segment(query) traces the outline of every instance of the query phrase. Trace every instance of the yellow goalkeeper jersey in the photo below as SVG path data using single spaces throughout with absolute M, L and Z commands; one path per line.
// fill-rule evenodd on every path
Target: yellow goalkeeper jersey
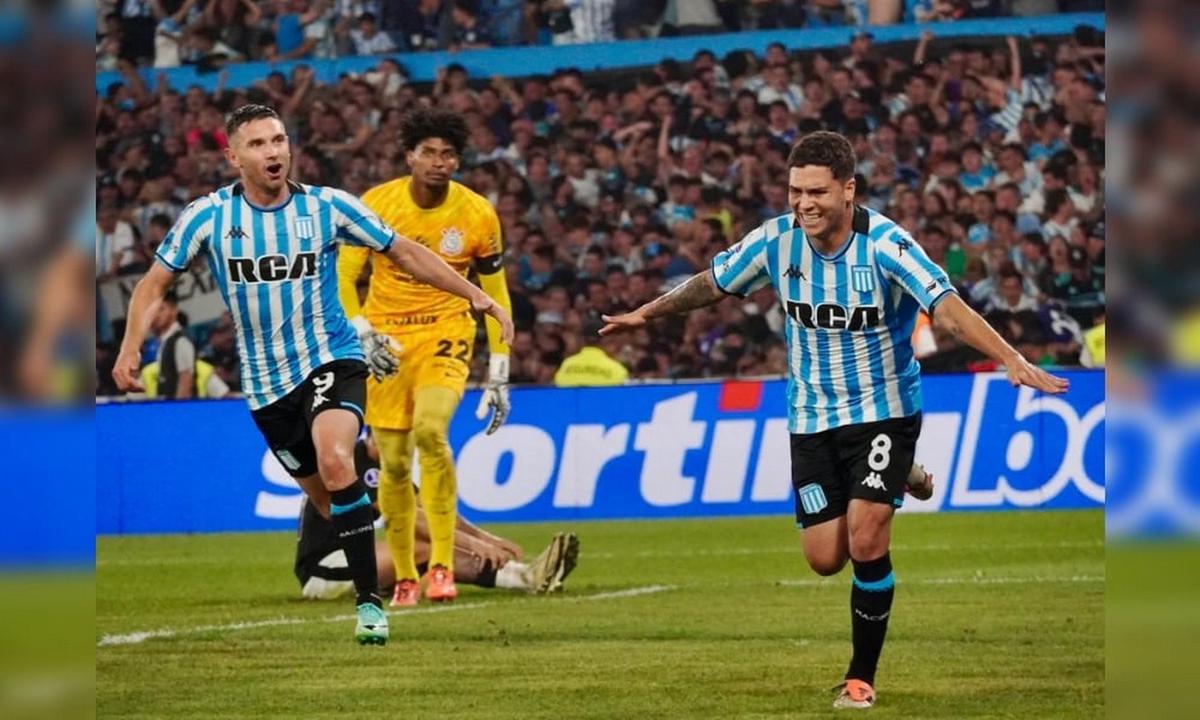
M 404 177 L 373 187 L 362 196 L 363 203 L 399 234 L 422 244 L 442 257 L 448 264 L 465 277 L 470 272 L 472 261 L 482 258 L 497 258 L 503 253 L 499 219 L 491 204 L 483 197 L 459 183 L 451 181 L 445 201 L 436 208 L 425 209 L 416 204 L 410 192 L 411 177 Z M 342 246 L 339 259 L 340 270 L 360 271 L 369 257 L 372 262 L 372 272 L 367 298 L 363 310 L 368 319 L 389 316 L 418 316 L 416 324 L 427 324 L 436 318 L 470 311 L 468 301 L 418 281 L 383 255 L 364 248 Z

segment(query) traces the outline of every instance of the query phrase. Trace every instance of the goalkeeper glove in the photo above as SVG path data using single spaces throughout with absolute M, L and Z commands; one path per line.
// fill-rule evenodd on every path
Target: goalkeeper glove
M 492 414 L 485 433 L 491 435 L 504 423 L 508 416 L 511 408 L 509 397 L 509 389 L 507 385 L 509 376 L 509 355 L 492 353 L 489 359 L 489 371 L 485 388 L 476 411 L 476 418 L 482 420 L 487 414 L 490 407 Z
M 359 341 L 365 356 L 368 367 L 373 377 L 380 381 L 398 372 L 401 347 L 394 339 L 382 333 L 377 332 L 363 316 L 357 316 L 350 321 L 357 333 Z

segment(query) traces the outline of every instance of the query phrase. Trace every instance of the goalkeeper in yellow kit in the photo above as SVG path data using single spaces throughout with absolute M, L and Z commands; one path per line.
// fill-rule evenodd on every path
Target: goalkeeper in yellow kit
M 372 427 L 380 452 L 379 506 L 387 525 L 386 536 L 397 571 L 392 606 L 415 606 L 421 591 L 414 555 L 416 507 L 411 464 L 415 448 L 421 472 L 421 498 L 430 532 L 430 567 L 425 577 L 425 597 L 434 601 L 453 600 L 457 594 L 453 572 L 457 490 L 453 457 L 447 428 L 465 390 L 477 327 L 468 302 L 416 280 L 383 255 L 364 249 L 344 247 L 338 258 L 339 294 L 346 313 L 356 328 L 375 381 L 368 382 L 366 423 Z M 499 220 L 489 201 L 452 179 L 469 134 L 462 117 L 449 111 L 417 109 L 403 118 L 401 138 L 412 175 L 377 185 L 362 196 L 363 203 L 400 234 L 428 247 L 465 277 L 474 268 L 483 290 L 508 312 L 512 309 L 502 264 L 502 246 Z M 486 324 L 490 353 L 487 384 L 477 412 L 479 419 L 492 410 L 487 432 L 494 432 L 508 416 L 509 347 L 502 340 L 499 325 L 488 317 Z M 360 305 L 355 285 L 369 259 L 372 269 L 365 305 Z

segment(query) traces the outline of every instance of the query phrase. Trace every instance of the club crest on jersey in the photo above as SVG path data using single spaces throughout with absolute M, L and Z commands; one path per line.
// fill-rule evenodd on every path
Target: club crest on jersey
M 802 507 L 807 514 L 812 515 L 816 514 L 828 506 L 827 498 L 821 485 L 815 483 L 811 483 L 800 488 L 796 491 Z
M 875 280 L 874 271 L 872 267 L 868 265 L 854 265 L 851 269 L 851 284 L 854 291 L 862 293 L 868 293 L 874 291 L 875 287 Z
M 462 253 L 463 249 L 463 232 L 456 228 L 452 227 L 443 230 L 439 246 L 441 253 L 448 255 L 457 255 Z
M 314 238 L 315 233 L 315 227 L 311 216 L 297 216 L 294 221 L 294 231 L 297 238 L 306 240 Z

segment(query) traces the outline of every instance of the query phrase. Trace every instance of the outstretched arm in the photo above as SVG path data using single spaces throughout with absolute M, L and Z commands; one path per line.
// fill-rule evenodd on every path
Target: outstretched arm
M 706 270 L 696 274 L 674 289 L 629 313 L 615 316 L 601 316 L 607 324 L 599 333 L 604 335 L 643 327 L 648 321 L 669 315 L 684 313 L 699 308 L 714 304 L 726 296 L 725 292 L 718 288 L 711 271 Z
M 947 330 L 963 341 L 1006 367 L 1009 381 L 1014 385 L 1023 385 L 1054 394 L 1065 393 L 1070 383 L 1065 379 L 1051 375 L 1028 361 L 1002 338 L 999 334 L 955 293 L 949 293 L 932 309 L 935 323 Z

